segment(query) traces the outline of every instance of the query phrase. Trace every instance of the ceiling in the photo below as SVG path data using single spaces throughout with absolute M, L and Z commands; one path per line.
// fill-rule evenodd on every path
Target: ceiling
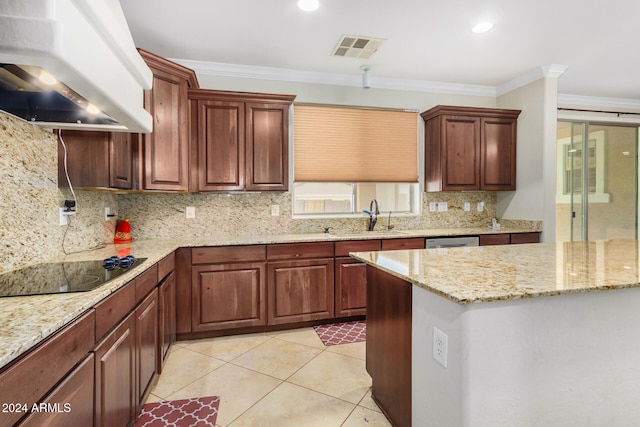
M 578 2 L 571 0 L 397 0 L 320 0 L 320 8 L 314 12 L 304 12 L 298 9 L 294 0 L 120 0 L 136 46 L 173 59 L 205 62 L 199 65 L 214 73 L 226 64 L 236 64 L 230 68 L 245 75 L 306 76 L 308 80 L 327 81 L 326 77 L 358 84 L 362 65 L 370 65 L 372 86 L 392 83 L 409 87 L 435 83 L 470 85 L 499 89 L 518 79 L 539 71 L 544 66 L 555 64 L 567 67 L 558 81 L 560 94 L 602 98 L 616 98 L 640 103 L 640 56 L 637 52 L 640 35 L 640 2 L 636 0 L 620 0 L 611 4 L 594 1 Z M 339 38 L 345 34 L 387 39 L 381 48 L 368 60 L 330 56 Z M 472 34 L 472 25 L 487 20 L 495 22 L 495 29 L 483 34 Z

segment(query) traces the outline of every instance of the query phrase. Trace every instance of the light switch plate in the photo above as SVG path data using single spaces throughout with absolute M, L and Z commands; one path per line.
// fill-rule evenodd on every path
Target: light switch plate
M 271 216 L 279 216 L 280 214 L 280 206 L 278 205 L 271 205 Z
M 196 214 L 195 213 L 195 207 L 193 206 L 187 206 L 185 210 L 187 219 L 191 219 L 195 218 Z
M 438 212 L 447 212 L 448 210 L 448 203 L 446 202 L 438 202 Z
M 437 208 L 436 202 L 429 202 L 429 211 L 432 212 L 436 212 Z

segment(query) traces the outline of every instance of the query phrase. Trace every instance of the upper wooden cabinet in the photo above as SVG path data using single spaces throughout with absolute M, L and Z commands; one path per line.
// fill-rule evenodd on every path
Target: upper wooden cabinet
M 286 191 L 288 187 L 288 146 L 289 108 L 296 96 L 253 93 L 229 92 L 198 89 L 189 89 L 188 94 L 191 105 L 191 149 L 192 167 L 190 186 L 191 191 L 247 190 L 252 191 Z
M 142 155 L 140 160 L 142 168 L 142 190 L 171 190 L 188 191 L 189 161 L 189 108 L 187 96 L 187 90 L 191 87 L 199 87 L 194 71 L 144 50 L 138 49 L 140 54 L 153 74 L 153 88 L 149 91 L 145 91 L 144 106 L 153 118 L 153 131 L 148 134 L 141 134 L 141 140 Z
M 516 148 L 517 120 L 520 110 L 443 106 L 437 106 L 422 113 L 422 117 L 425 122 L 425 188 L 426 192 L 467 190 L 506 191 L 516 189 Z

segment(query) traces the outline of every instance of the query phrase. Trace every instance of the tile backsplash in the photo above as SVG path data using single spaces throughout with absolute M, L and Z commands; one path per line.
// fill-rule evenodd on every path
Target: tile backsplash
M 365 213 L 355 218 L 292 218 L 292 198 L 290 192 L 278 193 L 235 193 L 227 194 L 209 193 L 187 194 L 131 194 L 119 196 L 119 214 L 131 221 L 133 237 L 139 239 L 174 237 L 196 237 L 220 235 L 238 235 L 322 232 L 325 227 L 333 227 L 334 232 L 363 231 L 367 229 L 368 217 Z M 423 193 L 423 214 L 419 216 L 392 215 L 391 222 L 397 230 L 477 226 L 490 225 L 496 211 L 496 193 L 480 192 L 444 193 Z M 429 202 L 448 202 L 448 212 L 429 212 Z M 386 229 L 389 217 L 381 215 L 376 226 L 377 230 Z M 187 206 L 195 207 L 195 218 L 187 219 L 185 212 Z M 271 216 L 271 205 L 279 205 L 280 216 Z M 485 203 L 484 212 L 477 212 L 477 204 L 480 200 Z M 471 207 L 469 213 L 463 210 L 464 202 L 469 202 Z

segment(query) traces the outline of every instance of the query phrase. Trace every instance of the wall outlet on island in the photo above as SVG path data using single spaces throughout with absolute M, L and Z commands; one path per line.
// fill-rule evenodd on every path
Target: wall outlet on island
M 433 330 L 433 358 L 444 367 L 447 368 L 448 344 L 448 336 L 438 328 L 434 327 Z

